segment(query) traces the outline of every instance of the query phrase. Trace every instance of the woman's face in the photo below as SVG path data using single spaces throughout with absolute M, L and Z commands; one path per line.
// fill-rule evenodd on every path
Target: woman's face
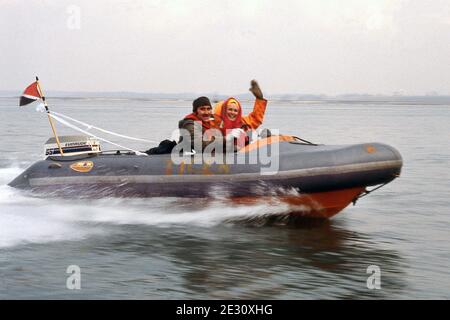
M 236 104 L 232 103 L 234 104 L 227 105 L 226 109 L 226 113 L 227 117 L 231 120 L 235 120 L 237 117 L 239 113 L 239 108 Z

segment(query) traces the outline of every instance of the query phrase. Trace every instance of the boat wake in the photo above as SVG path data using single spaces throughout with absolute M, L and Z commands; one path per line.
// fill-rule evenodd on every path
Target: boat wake
M 77 241 L 91 236 L 111 234 L 111 225 L 144 225 L 165 228 L 176 226 L 186 226 L 211 227 L 226 223 L 259 226 L 275 223 L 287 223 L 291 221 L 288 214 L 292 209 L 286 204 L 273 197 L 270 206 L 266 202 L 244 203 L 234 203 L 225 197 L 217 197 L 209 199 L 201 198 L 192 199 L 186 198 L 113 198 L 86 199 L 80 198 L 73 199 L 48 197 L 42 195 L 38 197 L 27 191 L 21 191 L 7 186 L 8 182 L 22 171 L 22 168 L 2 168 L 0 174 L 0 248 L 8 247 L 30 243 L 43 243 L 55 241 Z

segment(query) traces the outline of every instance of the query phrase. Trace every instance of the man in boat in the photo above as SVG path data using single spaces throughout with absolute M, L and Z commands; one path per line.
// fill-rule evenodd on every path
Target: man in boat
M 191 145 L 191 149 L 197 152 L 201 152 L 209 145 L 214 142 L 217 142 L 222 144 L 231 141 L 239 136 L 240 132 L 236 131 L 230 132 L 227 136 L 223 136 L 219 128 L 221 120 L 218 116 L 214 115 L 212 111 L 212 106 L 209 98 L 203 96 L 193 100 L 193 112 L 185 116 L 179 123 L 179 129 L 181 130 L 180 143 L 185 139 L 190 139 Z

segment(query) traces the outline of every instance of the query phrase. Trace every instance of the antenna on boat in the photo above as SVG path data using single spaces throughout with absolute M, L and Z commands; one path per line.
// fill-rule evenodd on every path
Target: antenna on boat
M 60 144 L 59 138 L 56 132 L 56 128 L 55 127 L 52 119 L 50 115 L 50 111 L 47 104 L 46 99 L 44 95 L 39 82 L 39 79 L 36 75 L 36 83 L 38 92 L 44 104 L 47 115 L 49 121 L 58 146 L 59 151 L 61 156 L 64 156 L 63 150 Z

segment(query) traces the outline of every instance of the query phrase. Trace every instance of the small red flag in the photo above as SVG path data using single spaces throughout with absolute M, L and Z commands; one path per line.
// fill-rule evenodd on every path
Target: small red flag
M 42 98 L 39 92 L 38 87 L 38 83 L 39 82 L 35 81 L 25 89 L 25 90 L 20 98 L 19 106 L 23 106 L 31 103 L 37 100 Z

